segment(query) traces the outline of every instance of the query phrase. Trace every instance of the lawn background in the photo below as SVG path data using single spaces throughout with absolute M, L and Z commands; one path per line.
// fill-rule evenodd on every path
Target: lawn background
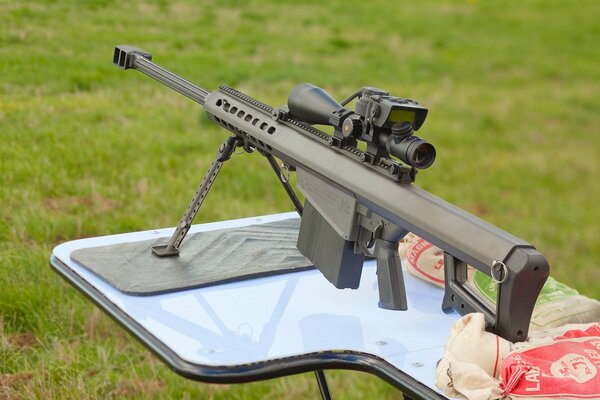
M 398 95 L 417 99 L 431 111 L 420 133 L 438 147 L 437 164 L 418 175 L 418 185 L 536 245 L 549 260 L 553 276 L 591 297 L 600 298 L 599 184 L 600 110 L 600 3 L 596 1 L 350 1 L 341 2 L 297 1 L 10 1 L 0 0 L 0 341 L 0 398 L 302 398 L 319 396 L 311 374 L 243 385 L 209 385 L 188 381 L 175 375 L 48 268 L 48 258 L 55 244 L 79 238 L 172 226 L 178 221 L 225 133 L 209 123 L 200 106 L 136 72 L 122 72 L 111 65 L 113 45 L 127 43 L 149 50 L 157 62 L 209 90 L 224 82 L 273 105 L 282 105 L 294 84 L 307 81 L 323 87 L 339 99 L 365 85 L 382 87 Z M 256 155 L 237 156 L 225 169 L 195 223 L 288 211 L 292 209 L 264 159 Z M 397 397 L 399 392 L 368 374 L 345 372 L 328 373 L 333 393 L 337 398 Z

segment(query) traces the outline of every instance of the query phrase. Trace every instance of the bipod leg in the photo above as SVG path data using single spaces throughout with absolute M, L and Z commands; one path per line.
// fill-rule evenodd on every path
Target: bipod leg
M 178 255 L 180 246 L 190 228 L 192 223 L 217 176 L 224 162 L 230 158 L 234 150 L 241 145 L 241 141 L 237 137 L 233 136 L 227 139 L 219 148 L 216 156 L 210 166 L 208 171 L 201 182 L 196 192 L 194 197 L 188 206 L 168 244 L 152 247 L 152 252 L 159 257 L 165 257 Z
M 324 372 L 323 370 L 316 370 L 314 371 L 321 395 L 322 400 L 331 400 L 331 396 L 328 387 Z
M 281 168 L 277 164 L 274 157 L 270 154 L 264 154 L 268 161 L 284 188 L 299 215 L 302 217 L 303 207 L 301 203 L 293 189 L 289 183 L 289 180 L 283 176 Z
M 299 215 L 302 216 L 303 211 L 303 207 L 295 192 L 289 183 L 288 179 L 284 177 L 281 169 L 278 165 L 274 157 L 270 154 L 264 154 L 285 190 Z M 329 390 L 325 375 L 323 370 L 315 370 L 314 373 L 320 392 L 322 400 L 331 400 L 331 396 Z

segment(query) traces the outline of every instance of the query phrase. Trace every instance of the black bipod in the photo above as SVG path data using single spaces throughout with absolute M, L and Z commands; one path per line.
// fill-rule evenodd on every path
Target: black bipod
M 176 230 L 171 237 L 167 245 L 152 246 L 152 252 L 159 257 L 167 257 L 179 255 L 179 249 L 182 242 L 190 228 L 193 220 L 197 214 L 225 161 L 229 160 L 236 148 L 241 147 L 246 149 L 248 145 L 244 143 L 243 139 L 236 136 L 230 136 L 224 143 L 220 145 L 215 158 L 212 162 L 208 171 L 201 182 L 194 196 L 177 226 Z M 302 206 L 293 189 L 289 184 L 289 167 L 284 165 L 284 167 L 288 172 L 287 178 L 284 172 L 277 164 L 274 157 L 270 154 L 260 151 L 261 154 L 266 157 L 291 200 L 297 212 L 302 215 Z
M 188 206 L 168 244 L 156 246 L 152 247 L 152 252 L 159 257 L 164 257 L 175 256 L 179 254 L 179 248 L 182 242 L 190 228 L 192 222 L 199 210 L 217 176 L 225 161 L 229 160 L 235 149 L 243 145 L 243 141 L 235 135 L 227 139 L 219 148 L 216 156 L 210 166 L 208 171 L 201 182 L 196 192 L 194 197 Z
M 275 158 L 271 154 L 265 153 L 261 153 L 266 157 L 269 163 L 276 174 L 280 182 L 284 188 L 299 215 L 302 216 L 303 207 L 300 201 L 296 195 L 294 191 L 289 182 L 289 174 L 291 170 L 295 170 L 283 163 L 281 169 L 277 164 Z M 287 174 L 283 172 L 287 170 Z
M 193 198 L 177 226 L 176 230 L 171 237 L 168 245 L 161 245 L 152 247 L 152 252 L 159 257 L 167 257 L 179 255 L 179 249 L 182 242 L 189 230 L 192 222 L 197 214 L 225 161 L 230 159 L 236 148 L 240 147 L 244 147 L 244 141 L 238 137 L 232 136 L 220 145 L 215 158 L 212 162 L 206 174 L 200 184 Z M 290 167 L 284 164 L 282 168 L 279 167 L 274 157 L 270 154 L 262 152 L 260 153 L 266 157 L 293 204 L 299 215 L 302 215 L 303 207 L 289 183 L 289 175 Z M 331 400 L 330 394 L 323 370 L 314 370 L 315 376 L 323 400 Z M 287 176 L 284 171 L 288 172 Z

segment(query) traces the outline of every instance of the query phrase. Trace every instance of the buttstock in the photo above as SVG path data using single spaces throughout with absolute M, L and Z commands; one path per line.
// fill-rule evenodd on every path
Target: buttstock
M 549 266 L 545 258 L 532 247 L 515 247 L 506 260 L 496 262 L 496 267 L 489 270 L 478 268 L 489 276 L 497 283 L 497 296 L 495 306 L 488 303 L 468 284 L 467 267 L 466 263 L 446 252 L 444 254 L 445 282 L 445 293 L 442 306 L 445 312 L 453 309 L 462 315 L 474 312 L 480 312 L 484 314 L 488 330 L 512 342 L 523 341 L 527 339 L 530 321 L 536 301 L 549 274 Z

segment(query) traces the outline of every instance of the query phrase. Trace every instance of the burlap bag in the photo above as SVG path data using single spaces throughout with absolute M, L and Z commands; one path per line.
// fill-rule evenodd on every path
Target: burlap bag
M 483 314 L 469 314 L 455 323 L 449 336 L 444 355 L 438 364 L 436 372 L 436 384 L 447 396 L 479 400 L 512 399 L 553 399 L 600 398 L 600 324 L 577 324 L 536 332 L 525 342 L 513 344 L 493 334 L 486 332 Z

